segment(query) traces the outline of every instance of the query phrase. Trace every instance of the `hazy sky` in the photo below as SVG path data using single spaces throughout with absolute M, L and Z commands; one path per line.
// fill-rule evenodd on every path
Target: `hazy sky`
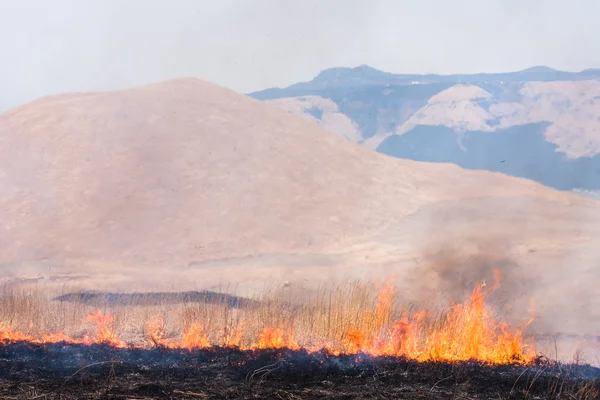
M 376 0 L 364 1 L 342 0 L 238 0 L 0 0 L 0 112 L 41 96 L 58 92 L 121 88 L 175 77 L 194 76 L 243 92 L 308 80 L 322 70 L 331 67 L 367 64 L 382 70 L 399 73 L 426 73 L 493 72 L 517 70 L 536 65 L 546 65 L 563 70 L 578 70 L 600 66 L 600 1 L 596 0 Z

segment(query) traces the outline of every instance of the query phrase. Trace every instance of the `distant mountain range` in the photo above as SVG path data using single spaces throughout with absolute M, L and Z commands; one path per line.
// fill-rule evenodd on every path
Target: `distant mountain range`
M 293 114 L 302 116 L 352 141 L 363 144 L 388 155 L 421 161 L 454 163 L 465 168 L 490 170 L 535 180 L 548 186 L 564 190 L 580 189 L 586 191 L 600 190 L 600 69 L 590 69 L 579 72 L 558 71 L 547 67 L 536 67 L 512 73 L 441 75 L 393 74 L 380 71 L 365 65 L 355 68 L 333 68 L 322 72 L 310 82 L 297 83 L 286 88 L 274 88 L 248 94 L 254 98 L 270 102 Z

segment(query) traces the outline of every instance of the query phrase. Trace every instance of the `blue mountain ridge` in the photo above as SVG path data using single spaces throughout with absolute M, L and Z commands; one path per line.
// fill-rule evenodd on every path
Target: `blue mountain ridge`
M 314 95 L 329 99 L 337 104 L 340 112 L 348 116 L 359 126 L 364 140 L 369 138 L 379 131 L 394 131 L 402 121 L 389 117 L 409 114 L 424 106 L 431 97 L 450 87 L 460 83 L 479 86 L 493 95 L 491 102 L 519 101 L 522 85 L 529 81 L 568 81 L 600 79 L 600 69 L 590 69 L 579 72 L 565 72 L 542 66 L 515 72 L 443 75 L 429 74 L 391 74 L 364 65 L 354 68 L 334 68 L 323 71 L 311 81 L 298 83 L 285 88 L 274 88 L 252 93 L 248 96 L 261 100 Z M 510 127 L 492 132 L 468 131 L 464 133 L 458 133 L 445 126 L 418 126 L 400 136 L 392 134 L 377 147 L 378 152 L 392 156 L 420 161 L 453 163 L 468 169 L 487 170 L 530 179 L 561 190 L 583 189 L 588 190 L 600 190 L 600 156 L 572 159 L 557 151 L 555 145 L 546 141 L 544 135 L 547 123 L 538 123 Z

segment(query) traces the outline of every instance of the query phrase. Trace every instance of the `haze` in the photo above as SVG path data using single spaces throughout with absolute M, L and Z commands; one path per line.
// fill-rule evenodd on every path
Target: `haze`
M 565 1 L 479 1 L 475 0 L 437 1 L 309 1 L 283 2 L 275 0 L 201 2 L 193 0 L 162 1 L 146 0 L 81 2 L 74 0 L 0 0 L 0 48 L 3 52 L 0 67 L 0 112 L 45 95 L 73 91 L 118 89 L 178 77 L 196 77 L 243 92 L 308 80 L 320 71 L 333 66 L 352 66 L 367 64 L 382 70 L 399 73 L 456 73 L 512 71 L 538 65 L 573 71 L 600 66 L 600 27 L 595 23 L 600 11 L 600 3 L 593 0 Z

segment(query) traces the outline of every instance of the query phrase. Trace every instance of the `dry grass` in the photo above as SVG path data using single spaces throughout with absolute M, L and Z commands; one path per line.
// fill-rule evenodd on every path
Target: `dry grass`
M 317 289 L 305 290 L 301 287 L 291 288 L 268 282 L 251 296 L 257 302 L 255 307 L 236 308 L 225 302 L 209 303 L 200 301 L 194 302 L 147 304 L 141 302 L 112 304 L 77 301 L 70 302 L 56 301 L 57 297 L 70 293 L 84 292 L 76 287 L 35 284 L 13 284 L 0 286 L 0 324 L 33 337 L 39 338 L 46 334 L 61 333 L 73 339 L 82 339 L 85 335 L 94 336 L 98 325 L 86 320 L 86 315 L 99 310 L 113 317 L 109 327 L 127 344 L 147 346 L 156 343 L 149 331 L 159 331 L 160 338 L 181 343 L 184 332 L 193 324 L 200 324 L 202 333 L 214 345 L 237 345 L 244 347 L 255 345 L 267 326 L 275 330 L 285 339 L 284 344 L 296 344 L 306 347 L 324 347 L 344 351 L 340 344 L 347 343 L 350 330 L 361 332 L 365 337 L 375 337 L 385 331 L 391 330 L 392 322 L 413 313 L 417 309 L 414 304 L 402 303 L 390 292 L 383 303 L 379 297 L 383 282 L 348 281 L 343 283 L 335 282 L 323 283 Z M 235 295 L 236 288 L 222 287 L 219 292 Z M 438 317 L 432 319 L 430 323 L 440 322 Z
M 121 303 L 114 305 L 87 303 L 81 301 L 65 302 L 53 300 L 58 296 L 79 291 L 76 287 L 59 287 L 34 284 L 7 285 L 0 287 L 0 324 L 36 337 L 49 333 L 61 332 L 75 339 L 94 334 L 96 329 L 94 324 L 86 321 L 86 315 L 99 309 L 114 317 L 110 327 L 127 343 L 139 345 L 151 345 L 148 329 L 159 321 L 163 321 L 161 337 L 168 340 L 181 341 L 183 332 L 192 324 L 199 323 L 212 344 L 223 345 L 233 344 L 249 345 L 256 342 L 265 327 L 279 328 L 286 333 L 293 331 L 295 342 L 305 346 L 317 345 L 333 347 L 347 338 L 349 327 L 374 335 L 390 326 L 393 322 L 416 310 L 416 305 L 403 303 L 389 292 L 387 296 L 381 294 L 381 283 L 363 282 L 325 283 L 315 291 L 307 292 L 298 287 L 294 290 L 268 283 L 252 297 L 259 301 L 255 307 L 236 308 L 225 302 L 218 303 L 192 302 L 155 304 Z M 599 382 L 573 380 L 574 372 L 570 369 L 582 363 L 581 354 L 576 353 L 570 366 L 549 362 L 558 372 L 544 378 L 548 383 L 547 398 L 584 400 L 600 398 Z M 522 382 L 518 378 L 511 393 L 503 393 L 497 398 L 538 398 L 539 384 L 531 377 Z M 442 323 L 448 314 L 440 313 L 428 323 L 435 325 Z M 235 288 L 225 287 L 221 291 L 235 294 Z M 240 331 L 244 332 L 242 343 L 235 339 Z M 534 387 L 537 394 L 530 392 Z M 463 387 L 457 384 L 457 391 Z
M 195 324 L 199 326 L 203 336 L 213 345 L 235 345 L 246 347 L 256 344 L 266 327 L 276 329 L 285 339 L 284 345 L 294 343 L 306 347 L 325 347 L 344 351 L 352 331 L 359 332 L 367 338 L 377 338 L 382 332 L 391 333 L 395 321 L 404 320 L 422 309 L 423 305 L 408 304 L 391 292 L 382 292 L 383 282 L 349 281 L 323 283 L 315 290 L 306 290 L 301 287 L 292 288 L 270 283 L 249 296 L 258 301 L 250 306 L 238 308 L 227 302 L 226 297 L 215 303 L 199 301 L 191 302 L 119 302 L 112 304 L 75 299 L 69 302 L 55 300 L 59 296 L 83 291 L 76 287 L 36 284 L 13 284 L 0 286 L 0 325 L 39 339 L 45 334 L 62 333 L 73 339 L 96 335 L 97 325 L 85 316 L 98 310 L 112 316 L 109 328 L 128 344 L 145 346 L 159 344 L 149 332 L 154 331 L 161 340 L 181 342 L 184 332 Z M 426 336 L 448 322 L 449 313 L 429 310 L 429 318 L 423 320 L 421 341 L 427 340 Z M 221 287 L 218 292 L 235 295 L 237 287 Z M 547 358 L 558 359 L 558 350 Z M 501 314 L 495 316 L 499 322 L 503 319 Z M 449 336 L 457 331 L 448 330 Z M 438 334 L 428 338 L 441 338 Z
M 82 301 L 66 302 L 54 300 L 58 296 L 79 291 L 78 287 L 58 287 L 36 284 L 13 284 L 0 287 L 0 322 L 14 330 L 36 337 L 44 334 L 61 332 L 72 338 L 81 338 L 86 334 L 93 334 L 97 326 L 85 320 L 86 315 L 99 309 L 115 318 L 110 327 L 126 342 L 139 345 L 146 344 L 148 339 L 148 329 L 156 320 L 162 320 L 166 329 L 165 337 L 179 340 L 186 327 L 193 323 L 201 323 L 213 344 L 226 344 L 236 330 L 243 329 L 245 345 L 255 341 L 265 327 L 273 327 L 288 332 L 293 330 L 295 341 L 306 345 L 334 343 L 342 340 L 349 326 L 369 333 L 389 322 L 386 314 L 374 319 L 364 313 L 376 309 L 379 285 L 373 283 L 349 282 L 345 284 L 325 284 L 308 294 L 301 289 L 291 290 L 269 283 L 252 297 L 259 299 L 259 306 L 240 309 L 225 303 L 186 302 L 177 304 L 126 304 L 108 305 L 101 303 L 96 304 Z M 223 288 L 223 293 L 234 294 L 235 290 L 231 288 Z

